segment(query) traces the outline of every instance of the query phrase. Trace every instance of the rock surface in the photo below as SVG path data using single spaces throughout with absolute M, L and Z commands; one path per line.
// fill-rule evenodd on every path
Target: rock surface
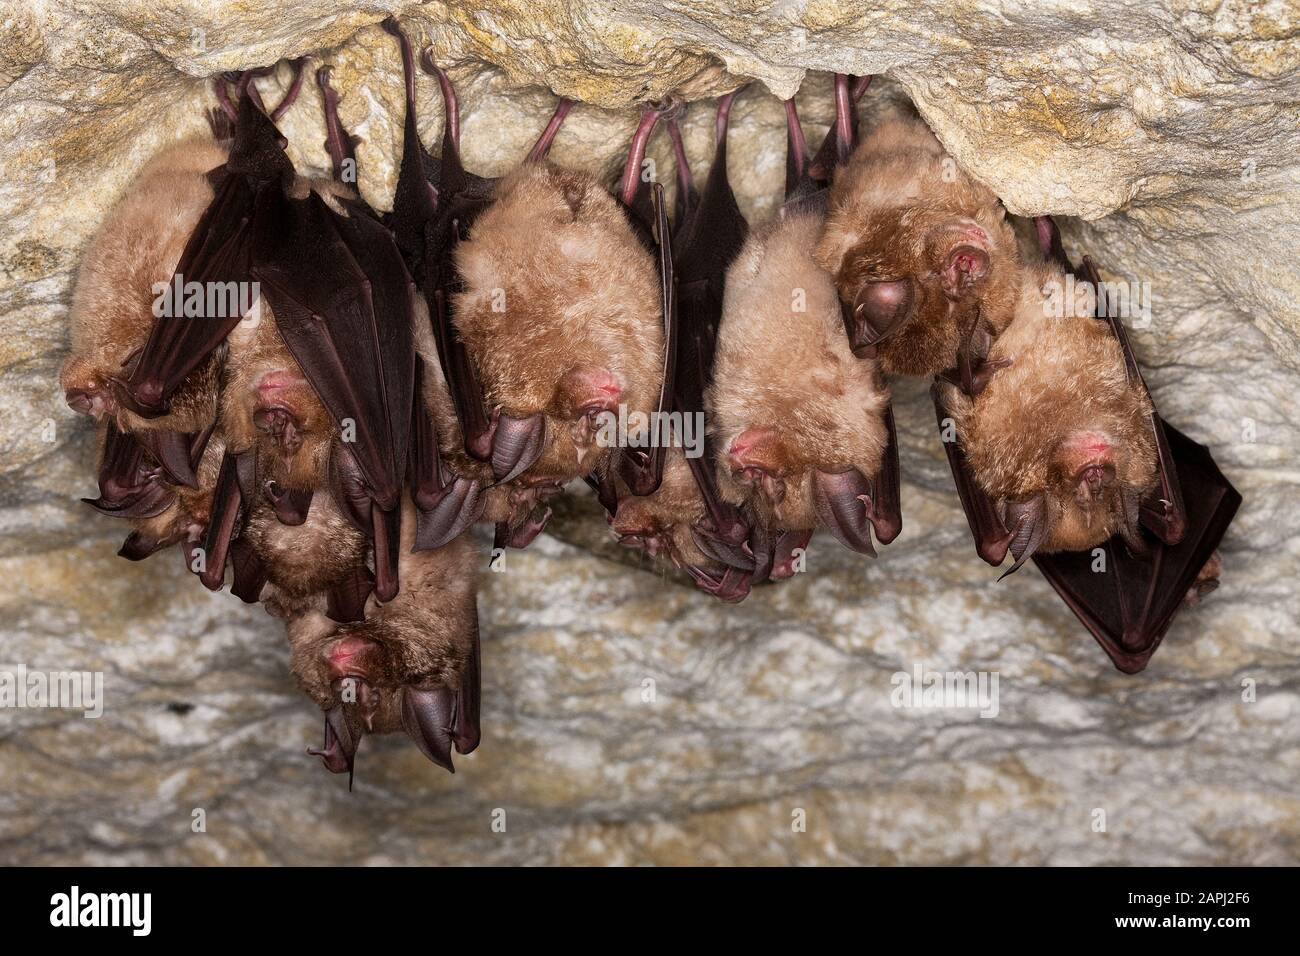
M 0 493 L 0 667 L 105 672 L 106 712 L 95 721 L 61 710 L 0 710 L 0 862 L 327 863 L 419 862 L 1274 863 L 1300 862 L 1300 618 L 1299 427 L 1290 411 L 1300 366 L 1300 280 L 1293 259 L 1300 236 L 1300 24 L 1293 4 L 1098 0 L 1081 13 L 1058 6 L 940 1 L 869 7 L 837 0 L 657 4 L 632 0 L 496 0 L 471 4 L 282 1 L 218 6 L 50 0 L 0 9 Z M 308 53 L 333 65 L 346 123 L 362 136 L 362 191 L 382 208 L 390 196 L 403 106 L 395 44 L 376 24 L 390 11 L 430 42 L 462 90 L 464 142 L 470 168 L 499 173 L 526 150 L 558 93 L 582 99 L 556 144 L 555 161 L 613 173 L 642 98 L 708 96 L 755 78 L 734 113 L 732 171 L 747 213 L 765 216 L 781 188 L 783 144 L 781 103 L 811 71 L 886 72 L 867 103 L 910 97 L 956 159 L 1000 194 L 1012 212 L 1072 214 L 1066 242 L 1095 256 L 1116 277 L 1149 283 L 1153 320 L 1133 336 L 1164 417 L 1207 445 L 1247 500 L 1224 544 L 1225 584 L 1201 609 L 1184 614 L 1144 675 L 1120 676 L 1033 571 L 1003 582 L 973 557 L 920 383 L 898 383 L 906 530 L 873 564 L 819 539 L 803 575 L 725 608 L 611 547 L 589 499 L 576 495 L 551 533 L 483 580 L 485 743 L 447 777 L 401 741 L 368 741 L 353 794 L 301 752 L 320 735 L 319 718 L 291 686 L 280 626 L 226 594 L 208 595 L 167 555 L 136 566 L 113 557 L 122 530 L 75 501 L 91 489 L 91 435 L 63 405 L 54 377 L 66 351 L 66 310 L 81 248 L 136 169 L 162 143 L 202 128 L 208 75 Z M 932 670 L 984 670 L 999 676 L 999 714 L 893 708 L 891 676 L 920 664 Z M 311 85 L 283 124 L 297 162 L 325 167 L 317 94 Z M 810 128 L 829 121 L 826 76 L 804 82 L 799 103 Z M 703 167 L 711 145 L 711 109 L 690 109 L 687 148 Z M 441 118 L 435 83 L 420 78 L 421 130 L 435 149 Z M 665 139 L 651 151 L 671 179 Z

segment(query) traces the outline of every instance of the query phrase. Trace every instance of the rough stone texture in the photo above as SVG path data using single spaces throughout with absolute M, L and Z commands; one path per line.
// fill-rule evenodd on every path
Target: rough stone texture
M 108 710 L 98 721 L 51 710 L 0 711 L 0 862 L 519 862 L 1294 863 L 1300 860 L 1297 443 L 1293 404 L 1300 358 L 1295 251 L 1300 234 L 1300 44 L 1295 6 L 1279 3 L 1097 0 L 1082 11 L 1056 4 L 783 2 L 587 2 L 170 4 L 88 0 L 0 6 L 0 519 L 0 665 L 105 671 Z M 1247 500 L 1224 545 L 1225 584 L 1202 609 L 1184 615 L 1143 676 L 1120 676 L 1033 571 L 1001 583 L 973 556 L 920 383 L 898 383 L 906 531 L 874 564 L 819 539 L 805 575 L 724 608 L 612 547 L 589 498 L 576 494 L 550 534 L 484 579 L 485 742 L 454 778 L 433 770 L 403 741 L 368 741 L 353 794 L 300 753 L 319 733 L 319 716 L 292 689 L 279 625 L 227 595 L 208 595 L 168 556 L 135 566 L 112 557 L 123 531 L 75 502 L 92 487 L 90 432 L 64 408 L 54 378 L 66 349 L 66 308 L 81 247 L 135 170 L 162 142 L 201 128 L 207 75 L 311 52 L 334 65 L 346 122 L 362 136 L 362 187 L 372 203 L 387 206 L 402 112 L 395 44 L 374 24 L 391 12 L 430 41 L 461 87 L 467 162 L 488 174 L 508 167 L 538 132 L 557 92 L 582 99 L 556 145 L 555 160 L 613 173 L 635 118 L 629 102 L 670 93 L 698 99 L 755 77 L 780 96 L 797 89 L 807 69 L 889 73 L 868 100 L 910 96 L 957 160 L 996 189 L 1013 212 L 1075 214 L 1066 238 L 1120 276 L 1151 283 L 1155 317 L 1133 337 L 1164 416 L 1211 448 Z M 783 141 L 779 100 L 756 86 L 737 104 L 731 168 L 747 212 L 765 215 L 780 189 Z M 893 709 L 890 676 L 919 661 L 936 670 L 992 670 L 1000 676 L 1000 715 Z M 323 168 L 317 94 L 310 85 L 284 125 L 296 160 Z M 799 101 L 810 127 L 829 120 L 826 76 L 811 76 Z M 441 119 L 435 83 L 420 78 L 421 127 L 435 148 Z M 703 163 L 710 146 L 711 110 L 693 109 L 687 147 Z M 193 809 L 207 811 L 207 833 L 191 833 Z M 791 832 L 795 809 L 806 810 L 807 832 Z M 1107 832 L 1093 832 L 1094 809 L 1107 810 Z M 662 137 L 652 152 L 671 174 Z

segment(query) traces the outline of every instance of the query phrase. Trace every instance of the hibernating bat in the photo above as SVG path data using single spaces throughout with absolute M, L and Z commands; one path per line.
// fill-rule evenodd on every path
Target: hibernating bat
M 874 358 L 854 356 L 846 339 L 835 280 L 812 258 L 823 229 L 825 194 L 808 172 L 813 158 L 808 155 L 793 101 L 788 101 L 787 200 L 776 218 L 755 231 L 728 272 L 713 378 L 707 403 L 717 444 L 719 484 L 723 497 L 750 510 L 774 536 L 789 533 L 801 548 L 815 528 L 824 527 L 849 548 L 873 555 L 872 529 L 881 542 L 891 542 L 902 528 L 898 504 L 898 461 L 887 388 Z M 849 152 L 853 125 L 846 113 L 831 130 L 843 155 Z M 837 101 L 849 100 L 849 77 L 837 77 Z M 790 569 L 777 565 L 778 577 Z
M 672 265 L 676 288 L 673 303 L 672 368 L 666 379 L 671 383 L 671 407 L 681 428 L 665 452 L 661 484 L 648 494 L 640 494 L 613 475 L 598 490 L 610 513 L 610 525 L 622 544 L 665 559 L 689 573 L 700 589 L 728 603 L 743 599 L 770 564 L 768 544 L 734 507 L 719 497 L 709 439 L 702 424 L 705 419 L 704 394 L 711 380 L 726 270 L 744 242 L 748 227 L 737 205 L 728 177 L 726 142 L 734 92 L 719 99 L 715 127 L 715 155 L 703 190 L 697 190 L 681 141 L 676 115 L 670 114 L 667 120 L 676 158 L 679 181 L 676 222 L 672 231 Z
M 480 655 L 472 545 L 465 535 L 436 550 L 415 549 L 415 506 L 407 499 L 398 561 L 403 588 L 393 601 L 381 604 L 371 598 L 356 621 L 341 623 L 330 617 L 320 602 L 299 602 L 287 621 L 292 670 L 298 684 L 326 713 L 323 748 L 313 751 L 331 772 L 352 774 L 358 745 L 364 735 L 405 731 L 429 760 L 453 773 L 452 750 L 468 755 L 479 743 Z M 322 546 L 330 539 L 321 536 L 315 541 Z M 285 560 L 302 560 L 286 552 Z
M 496 523 L 496 546 L 524 547 L 543 529 L 551 511 L 545 501 L 570 480 L 618 467 L 644 489 L 658 484 L 659 456 L 641 458 L 597 440 L 597 418 L 610 411 L 647 415 L 664 403 L 666 291 L 644 231 L 591 175 L 552 167 L 544 159 L 570 104 L 564 100 L 522 166 L 497 181 L 466 172 L 460 160 L 458 102 L 449 77 L 424 53 L 422 65 L 438 78 L 446 112 L 441 157 L 434 161 L 420 145 L 414 119 L 414 56 L 395 20 L 385 27 L 398 38 L 403 58 L 407 108 L 402 161 L 390 224 L 428 306 L 437 361 L 424 346 L 418 375 L 432 386 L 426 411 L 417 410 L 415 447 L 422 452 L 415 476 L 423 525 L 417 546 L 436 546 L 482 516 Z M 630 170 L 639 151 L 644 152 L 644 136 L 634 139 Z
M 224 351 L 213 352 L 191 373 L 173 397 L 166 414 L 145 418 L 117 399 L 116 390 L 145 345 L 158 311 L 165 308 L 185 310 L 187 291 L 172 280 L 191 233 L 214 197 L 214 186 L 228 157 L 233 128 L 229 117 L 213 111 L 209 118 L 213 136 L 190 137 L 161 151 L 146 164 L 90 242 L 79 271 L 70 314 L 72 349 L 59 377 L 70 407 L 100 421 L 99 497 L 85 500 L 102 513 L 129 519 L 135 527 L 119 553 L 136 561 L 179 541 L 187 552 L 199 541 L 205 528 L 223 442 L 213 436 Z M 295 66 L 295 82 L 274 112 L 281 115 L 296 99 L 299 74 Z
M 931 376 L 955 366 L 962 335 L 972 314 L 978 315 L 990 334 L 996 335 L 1009 323 L 1018 297 L 1019 257 L 1015 235 L 995 194 L 960 170 L 920 118 L 900 116 L 881 122 L 864 138 L 831 186 L 825 228 L 816 252 L 817 262 L 833 276 L 845 306 L 844 323 L 855 355 L 877 355 L 885 372 Z
M 1076 271 L 1067 258 L 1054 223 L 1044 216 L 1037 221 L 1040 243 L 1050 262 L 1025 268 L 1016 316 L 992 343 L 969 337 L 954 370 L 935 382 L 934 395 L 941 431 L 956 426 L 945 450 L 981 557 L 997 566 L 1010 549 L 1018 567 L 1030 557 L 1122 672 L 1143 670 L 1179 610 L 1217 586 L 1220 563 L 1215 550 L 1242 499 L 1204 449 L 1164 422 L 1154 409 L 1114 303 L 1108 302 L 1098 272 L 1088 260 Z M 1078 280 L 1082 303 L 1071 311 L 1065 292 L 1066 275 Z
M 207 566 L 201 577 L 209 587 L 219 587 L 242 523 L 263 496 L 286 523 L 301 522 L 317 486 L 327 478 L 339 510 L 372 540 L 376 595 L 387 601 L 397 593 L 398 504 L 407 469 L 407 448 L 414 397 L 414 289 L 389 231 L 370 209 L 341 190 L 312 189 L 297 178 L 272 120 L 241 81 L 235 135 L 216 193 L 188 242 L 176 270 L 187 283 L 257 285 L 264 315 L 236 331 L 248 310 L 227 307 L 201 316 L 165 314 L 156 319 L 140 358 L 117 391 L 118 400 L 146 419 L 166 414 L 192 374 L 231 337 L 233 387 L 222 407 L 227 443 L 205 543 Z

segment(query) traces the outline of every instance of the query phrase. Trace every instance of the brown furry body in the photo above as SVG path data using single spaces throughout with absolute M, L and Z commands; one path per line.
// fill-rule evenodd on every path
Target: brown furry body
M 976 479 L 993 500 L 1021 501 L 1045 494 L 1050 533 L 1040 550 L 1079 550 L 1099 544 L 1124 527 L 1124 497 L 1136 501 L 1156 483 L 1156 454 L 1149 418 L 1152 408 L 1141 386 L 1128 380 L 1121 347 L 1105 323 L 1093 318 L 1092 303 L 1081 296 L 1074 314 L 1058 314 L 1066 277 L 1059 269 L 1046 265 L 1024 266 L 1014 319 L 992 346 L 989 361 L 1011 363 L 992 374 L 986 388 L 972 400 L 950 386 L 945 397 Z M 1113 473 L 1098 502 L 1080 494 L 1078 473 L 1092 464 Z
M 1018 253 L 1015 236 L 996 195 L 960 170 L 919 117 L 885 119 L 868 134 L 836 177 L 830 193 L 826 225 L 816 251 L 817 262 L 833 276 L 843 301 L 852 304 L 870 282 L 911 280 L 911 312 L 877 348 L 885 372 L 918 375 L 934 374 L 954 367 L 963 329 L 973 320 L 977 305 L 987 329 L 995 335 L 1010 322 L 1017 295 Z M 982 276 L 953 280 L 953 256 L 972 248 L 987 258 Z
M 150 160 L 89 243 L 80 268 L 70 310 L 71 354 L 61 372 L 60 383 L 66 392 L 82 391 L 91 396 L 88 411 L 99 420 L 111 415 L 123 431 L 155 428 L 195 433 L 210 424 L 216 412 L 219 361 L 217 355 L 201 366 L 177 393 L 167 416 L 146 420 L 118 406 L 112 396 L 110 378 L 126 376 L 125 364 L 146 341 L 153 323 L 154 285 L 171 279 L 189 236 L 215 193 L 206 174 L 226 161 L 226 150 L 211 139 L 195 137 L 170 146 Z
M 800 531 L 818 526 L 811 493 L 814 470 L 833 472 L 855 467 L 868 479 L 878 474 L 888 436 L 883 417 L 890 396 L 873 361 L 855 358 L 845 338 L 836 286 L 811 256 L 822 223 L 815 215 L 795 214 L 754 231 L 728 273 L 712 383 L 706 397 L 710 432 L 716 443 L 719 488 L 724 498 L 737 504 L 752 499 L 771 526 Z M 760 481 L 745 483 L 742 469 L 751 466 L 763 475 Z M 795 311 L 800 298 L 806 311 Z
M 653 258 L 635 236 L 621 207 L 592 176 L 531 162 L 500 180 L 493 203 L 480 215 L 454 256 L 465 287 L 453 300 L 453 321 L 479 372 L 488 407 L 520 419 L 541 413 L 546 418 L 546 441 L 541 456 L 524 477 L 529 480 L 563 483 L 599 469 L 612 452 L 595 444 L 590 414 L 625 403 L 629 411 L 650 412 L 659 398 L 664 346 L 658 277 Z

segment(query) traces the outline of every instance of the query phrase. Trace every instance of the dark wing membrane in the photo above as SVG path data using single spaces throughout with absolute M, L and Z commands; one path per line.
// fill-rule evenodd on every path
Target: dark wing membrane
M 273 122 L 247 94 L 241 100 L 234 140 L 218 191 L 192 233 L 171 282 L 198 283 L 204 295 L 203 316 L 186 316 L 181 302 L 172 301 L 169 313 L 156 318 L 145 346 L 121 389 L 124 403 L 141 415 L 164 415 L 171 398 L 189 374 L 219 346 L 242 317 L 245 289 L 250 277 L 250 230 L 265 200 L 273 201 L 280 195 L 285 178 L 292 175 L 293 167 L 283 149 L 283 140 Z
M 958 434 L 943 443 L 958 494 L 980 557 L 995 568 L 1004 561 L 1014 535 L 1006 529 L 992 502 L 972 474 Z M 941 437 L 945 435 L 952 422 L 942 396 L 945 385 L 937 380 L 931 390 Z
M 255 224 L 253 273 L 274 310 L 279 333 L 335 422 L 345 431 L 345 442 L 366 480 L 370 495 L 386 511 L 397 506 L 405 469 L 413 384 L 410 284 L 386 230 L 360 213 L 345 218 L 335 213 L 314 193 L 301 202 L 281 197 Z
M 1241 503 L 1241 496 L 1223 475 L 1204 446 L 1199 445 L 1168 424 L 1163 423 L 1177 480 L 1185 491 L 1186 529 L 1178 542 L 1169 544 L 1155 538 L 1147 555 L 1133 556 L 1119 537 L 1112 538 L 1104 547 L 1106 561 L 1104 570 L 1097 570 L 1092 552 L 1063 552 L 1033 556 L 1043 575 L 1094 636 L 1119 670 L 1132 674 L 1142 670 L 1155 652 L 1201 571 L 1214 553 Z

